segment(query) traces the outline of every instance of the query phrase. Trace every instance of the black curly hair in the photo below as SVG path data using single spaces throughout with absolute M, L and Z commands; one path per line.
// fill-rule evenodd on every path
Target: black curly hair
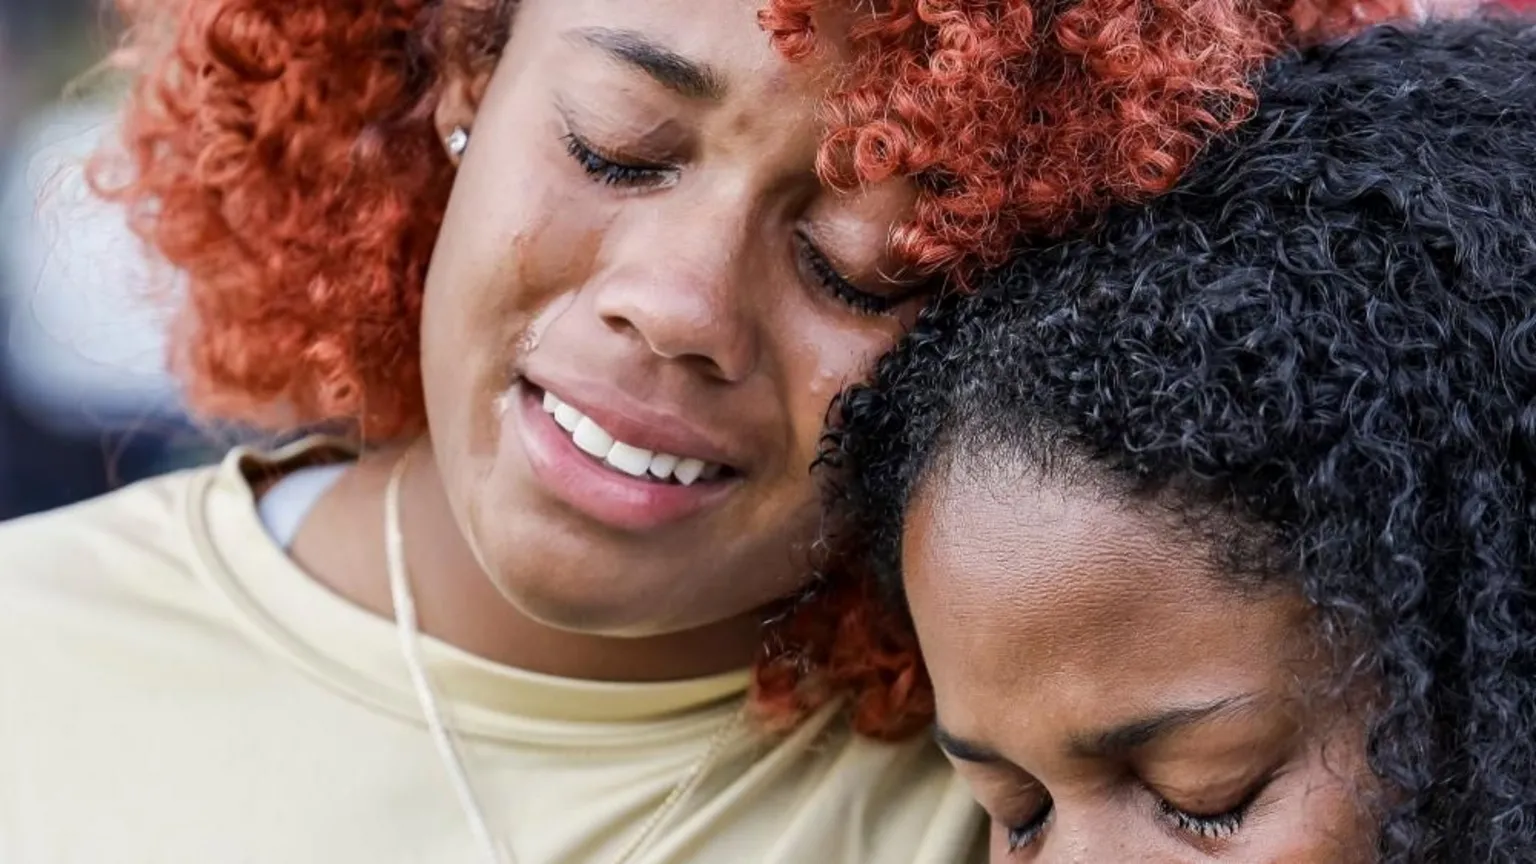
M 1369 759 L 1395 802 L 1382 813 L 1379 845 L 1384 862 L 1536 862 L 1536 340 L 1536 25 L 1518 18 L 1483 19 L 1386 28 L 1279 60 L 1269 69 L 1253 121 L 1210 151 L 1177 190 L 1144 207 L 1114 211 L 1091 237 L 1024 250 L 974 295 L 941 302 L 881 367 L 873 384 L 846 393 L 825 454 L 843 474 L 836 500 L 843 538 L 856 538 L 892 596 L 900 598 L 900 536 L 908 500 L 939 459 L 1038 458 L 1047 470 L 1063 452 L 1093 469 L 1066 482 L 1112 482 L 1131 495 L 1171 498 L 1187 513 L 1237 516 L 1206 523 L 1263 525 L 1265 543 L 1227 544 L 1235 571 L 1294 581 L 1317 610 L 1322 635 L 1387 697 L 1371 722 Z

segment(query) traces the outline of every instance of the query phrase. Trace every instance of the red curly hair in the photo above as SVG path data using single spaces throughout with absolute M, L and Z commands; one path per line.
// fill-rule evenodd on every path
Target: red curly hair
M 433 125 L 433 109 L 449 74 L 480 74 L 493 68 L 512 27 L 513 0 L 118 0 L 133 29 L 121 56 L 138 74 L 123 123 L 121 159 L 98 164 L 98 189 L 127 206 L 134 230 L 186 278 L 173 364 L 187 383 L 189 403 L 206 415 L 277 429 L 341 420 L 365 441 L 413 435 L 424 426 L 417 335 L 424 277 L 454 175 Z M 1119 200 L 1134 199 L 1168 189 L 1208 138 L 1242 121 L 1253 105 L 1252 80 L 1265 60 L 1291 41 L 1405 13 L 1408 0 L 884 0 L 853 29 L 849 72 L 825 104 L 826 131 L 817 170 L 840 188 L 906 176 L 919 185 L 916 216 L 893 237 L 897 252 L 917 267 L 957 279 L 1002 259 L 1022 232 L 1064 230 Z M 758 703 L 767 719 L 787 722 L 837 692 L 853 692 L 857 728 L 882 738 L 904 734 L 927 720 L 930 700 L 915 651 L 902 628 L 883 620 L 857 580 L 846 580 L 784 622 L 757 674 Z M 759 20 L 776 48 L 792 60 L 818 51 L 815 10 L 855 0 L 766 0 Z

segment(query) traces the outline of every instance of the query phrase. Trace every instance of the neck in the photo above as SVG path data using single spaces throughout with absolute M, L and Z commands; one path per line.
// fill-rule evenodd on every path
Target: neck
M 614 638 L 555 629 L 526 616 L 498 592 L 476 561 L 451 513 L 430 447 L 417 446 L 401 486 L 401 511 L 406 563 L 423 633 L 493 662 L 533 672 L 569 678 L 608 681 L 660 681 L 693 678 L 746 667 L 760 645 L 759 616 L 750 614 L 693 630 L 643 638 Z M 295 537 L 291 555 L 312 577 L 347 599 L 385 618 L 394 618 L 384 550 L 384 495 L 390 473 L 404 449 L 392 449 L 366 455 L 318 504 Z

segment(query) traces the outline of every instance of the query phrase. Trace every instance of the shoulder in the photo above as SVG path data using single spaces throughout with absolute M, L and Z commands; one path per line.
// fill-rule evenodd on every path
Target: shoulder
M 236 447 L 220 464 L 179 472 L 142 482 L 78 505 L 0 525 L 0 622 L 16 617 L 30 604 L 107 606 L 183 605 L 204 600 L 211 574 L 246 556 L 269 539 L 258 514 L 253 484 L 316 460 L 335 460 L 351 453 L 332 439 L 314 437 L 270 453 Z
M 851 778 L 866 790 L 870 815 L 877 830 L 887 831 L 896 826 L 927 825 L 911 839 L 914 862 L 955 862 L 984 860 L 973 855 L 986 825 L 968 787 L 926 733 L 908 741 L 889 743 L 855 737 L 845 755 L 851 757 Z
M 963 782 L 927 735 L 899 742 L 883 742 L 861 737 L 839 724 L 812 750 L 818 754 L 816 773 L 820 779 L 798 803 L 795 823 L 803 832 L 786 832 L 774 860 L 818 860 L 852 862 L 904 862 L 946 864 L 984 860 L 985 819 Z
M 69 608 L 101 610 L 106 607 L 174 603 L 194 586 L 197 554 L 188 518 L 190 497 L 197 488 L 208 483 L 219 469 L 207 468 L 152 479 L 76 506 L 0 524 L 0 620 L 8 621 L 6 629 L 32 620 L 34 627 Z

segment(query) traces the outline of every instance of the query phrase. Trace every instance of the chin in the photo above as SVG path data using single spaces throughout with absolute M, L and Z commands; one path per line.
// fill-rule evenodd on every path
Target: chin
M 485 458 L 477 470 L 462 472 L 463 524 L 481 568 L 500 595 L 522 615 L 546 627 L 570 633 L 617 638 L 643 638 L 677 634 L 737 619 L 792 592 L 799 586 L 787 557 L 781 569 L 762 567 L 761 543 L 745 542 L 741 532 L 722 531 L 722 519 L 703 515 L 648 531 L 628 531 L 601 524 L 554 498 L 538 483 L 519 449 L 500 446 Z
M 590 635 L 637 637 L 659 635 L 693 626 L 686 618 L 694 611 L 678 600 L 682 597 L 698 597 L 704 586 L 683 583 L 701 578 L 699 571 L 656 573 L 636 564 L 637 555 L 603 551 L 595 538 L 568 535 L 551 526 L 541 526 L 537 519 L 524 519 L 524 529 L 481 540 L 478 556 L 496 591 L 521 614 L 542 625 L 559 630 Z
M 559 630 L 590 635 L 634 637 L 658 635 L 668 629 L 657 621 L 661 611 L 646 608 L 632 592 L 604 590 L 613 587 L 608 580 L 551 576 L 546 571 L 540 574 L 499 572 L 491 579 L 496 588 L 521 613 L 541 625 Z

